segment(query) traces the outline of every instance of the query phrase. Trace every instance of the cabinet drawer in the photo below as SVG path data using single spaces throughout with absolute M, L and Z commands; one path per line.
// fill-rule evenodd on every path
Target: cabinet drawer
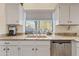
M 0 45 L 50 45 L 50 41 L 0 41 Z
M 19 41 L 0 41 L 0 45 L 19 45 Z
M 50 41 L 21 41 L 19 42 L 20 44 L 18 45 L 50 45 Z

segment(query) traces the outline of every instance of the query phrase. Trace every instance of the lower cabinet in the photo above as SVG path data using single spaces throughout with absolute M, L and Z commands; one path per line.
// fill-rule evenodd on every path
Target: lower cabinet
M 79 56 L 79 47 L 77 48 L 76 49 L 76 56 Z
M 0 56 L 6 56 L 6 49 L 5 51 L 6 47 L 7 46 L 0 46 Z
M 19 55 L 18 46 L 14 46 L 10 45 L 12 46 L 7 46 L 7 53 L 6 51 L 7 55 L 8 56 L 18 56 Z
M 31 46 L 28 45 L 24 46 L 20 46 L 20 52 L 21 56 L 50 56 L 50 47 L 48 46 Z
M 21 56 L 34 56 L 35 55 L 34 46 L 23 45 L 25 46 L 20 46 L 20 51 L 19 51 Z
M 17 46 L 11 46 L 13 45 L 9 46 L 0 46 L 0 56 L 17 56 L 18 55 L 18 51 Z
M 19 49 L 20 47 L 19 51 L 20 49 L 20 55 L 25 56 L 50 56 L 50 41 L 20 41 Z
M 6 41 L 8 42 L 4 41 L 0 41 L 0 56 L 50 56 L 50 41 Z M 20 44 L 19 45 L 19 43 L 20 43 Z
M 76 49 L 75 47 L 76 55 L 77 56 L 79 56 L 79 42 L 78 41 L 74 42 L 76 43 Z
M 77 41 L 73 41 L 72 44 L 72 56 L 79 56 L 79 42 Z
M 35 52 L 37 56 L 50 56 L 50 47 L 48 46 L 36 46 Z

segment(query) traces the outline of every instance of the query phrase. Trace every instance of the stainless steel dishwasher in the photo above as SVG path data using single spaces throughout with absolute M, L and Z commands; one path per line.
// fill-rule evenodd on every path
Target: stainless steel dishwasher
M 55 40 L 51 42 L 51 47 L 52 45 L 51 51 L 51 55 L 54 56 L 71 56 L 72 55 L 72 51 L 71 47 L 72 49 L 71 45 L 71 41 L 69 40 Z

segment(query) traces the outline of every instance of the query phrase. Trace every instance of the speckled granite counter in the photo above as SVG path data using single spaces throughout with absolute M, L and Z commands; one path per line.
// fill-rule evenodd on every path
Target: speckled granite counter
M 74 40 L 79 41 L 79 37 L 77 36 L 64 36 L 54 35 L 48 36 L 45 38 L 36 38 L 38 37 L 34 38 L 30 38 L 30 36 L 28 39 L 27 35 L 19 35 L 17 36 L 0 36 L 0 40 L 17 40 L 15 41 L 22 40 Z

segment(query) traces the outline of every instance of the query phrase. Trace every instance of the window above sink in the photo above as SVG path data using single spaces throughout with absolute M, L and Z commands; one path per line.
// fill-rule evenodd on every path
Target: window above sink
M 53 25 L 52 14 L 52 10 L 26 10 L 26 15 L 25 28 L 25 33 L 28 34 L 47 34 L 48 32 L 52 32 L 53 30 Z
M 53 24 L 52 26 L 53 22 L 52 20 L 26 20 L 25 31 L 26 34 L 46 34 L 48 32 L 52 32 L 53 30 Z

